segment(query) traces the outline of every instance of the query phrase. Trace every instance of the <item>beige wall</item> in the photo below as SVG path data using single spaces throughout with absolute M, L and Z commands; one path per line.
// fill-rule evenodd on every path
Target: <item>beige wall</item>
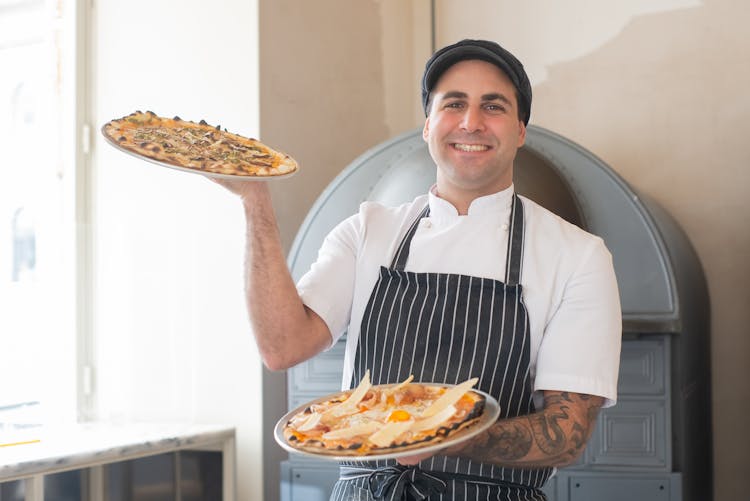
M 750 184 L 750 152 L 746 140 L 750 110 L 750 67 L 747 63 L 750 41 L 746 28 L 750 7 L 744 0 L 673 0 L 585 1 L 436 0 L 436 44 L 440 46 L 467 36 L 495 39 L 516 53 L 527 65 L 535 92 L 531 122 L 567 136 L 602 158 L 638 190 L 649 195 L 670 211 L 689 235 L 703 263 L 711 292 L 715 484 L 716 500 L 746 498 L 746 472 L 750 459 L 750 441 L 742 426 L 750 408 L 750 334 L 750 265 L 750 201 L 740 193 Z M 261 132 L 263 139 L 291 153 L 302 162 L 302 173 L 273 187 L 284 245 L 288 248 L 307 210 L 329 181 L 355 157 L 373 145 L 419 124 L 418 78 L 429 49 L 429 1 L 374 0 L 353 2 L 345 0 L 261 0 Z M 274 27 L 285 25 L 283 41 Z
M 351 161 L 370 147 L 418 124 L 418 88 L 412 83 L 420 77 L 419 68 L 430 54 L 429 35 L 429 1 L 404 2 L 399 0 L 360 1 L 324 0 L 309 2 L 297 0 L 266 0 L 260 2 L 260 46 L 261 134 L 264 141 L 294 156 L 301 164 L 300 174 L 272 186 L 283 243 L 288 249 L 308 209 L 331 180 Z M 284 36 L 279 38 L 278 25 L 284 25 Z

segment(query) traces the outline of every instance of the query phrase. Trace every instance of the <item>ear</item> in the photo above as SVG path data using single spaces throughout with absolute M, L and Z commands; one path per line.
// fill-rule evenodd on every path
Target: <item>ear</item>
M 524 145 L 526 136 L 526 127 L 524 123 L 524 122 L 519 120 L 519 133 L 517 147 L 519 148 Z
M 425 119 L 425 123 L 423 129 L 423 134 L 422 134 L 424 142 L 428 142 L 429 134 L 429 116 Z

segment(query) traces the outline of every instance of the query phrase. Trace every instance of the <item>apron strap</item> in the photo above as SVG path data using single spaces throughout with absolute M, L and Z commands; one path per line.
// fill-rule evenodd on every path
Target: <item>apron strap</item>
M 396 251 L 390 268 L 400 271 L 403 271 L 408 259 L 411 241 L 418 227 L 420 220 L 430 214 L 429 203 L 419 214 L 412 223 Z
M 522 202 L 518 196 L 514 192 L 511 211 L 506 266 L 505 284 L 510 285 L 516 285 L 520 283 L 522 256 L 523 258 L 524 230 L 524 211 Z
M 519 197 L 514 192 L 509 221 L 509 233 L 506 263 L 506 273 L 504 282 L 508 285 L 516 285 L 520 283 L 522 256 L 523 258 L 524 230 L 524 216 L 523 205 Z M 412 222 L 404 237 L 398 246 L 391 264 L 391 268 L 400 271 L 404 270 L 409 256 L 409 252 L 412 239 L 417 230 L 421 219 L 429 216 L 430 212 L 428 204 Z

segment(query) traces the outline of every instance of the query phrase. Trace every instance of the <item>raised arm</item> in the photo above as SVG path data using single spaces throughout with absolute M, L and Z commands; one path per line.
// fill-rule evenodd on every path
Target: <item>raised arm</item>
M 300 298 L 286 263 L 268 187 L 266 181 L 238 181 L 219 179 L 215 181 L 239 196 L 242 200 L 246 221 L 245 286 L 246 303 L 253 333 L 264 364 L 271 370 L 283 370 L 310 358 L 328 347 L 331 342 L 331 335 L 326 324 L 316 313 L 305 306 Z
M 573 464 L 583 451 L 594 427 L 599 410 L 605 401 L 602 397 L 559 391 L 544 391 L 544 407 L 540 412 L 508 419 L 500 419 L 487 431 L 466 443 L 444 450 L 439 454 L 466 457 L 477 461 L 496 464 L 500 466 L 521 468 L 562 467 Z M 414 456 L 399 460 L 402 464 L 415 464 L 430 456 Z

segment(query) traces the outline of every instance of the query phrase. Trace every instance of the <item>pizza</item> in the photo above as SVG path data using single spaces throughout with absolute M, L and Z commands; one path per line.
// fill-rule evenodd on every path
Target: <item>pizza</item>
M 290 446 L 298 450 L 326 455 L 347 456 L 365 456 L 411 450 L 439 443 L 477 422 L 482 415 L 485 405 L 485 396 L 470 389 L 477 383 L 477 377 L 454 386 L 419 383 L 412 383 L 413 377 L 395 385 L 370 385 L 369 370 L 355 389 L 338 394 L 308 406 L 292 416 L 283 426 L 283 437 Z
M 291 174 L 298 170 L 298 163 L 286 154 L 276 151 L 257 140 L 221 130 L 220 126 L 213 127 L 202 120 L 198 123 L 183 120 L 178 117 L 170 118 L 161 117 L 150 111 L 144 112 L 137 111 L 128 116 L 110 121 L 103 126 L 102 131 L 106 138 L 120 147 L 139 156 L 181 168 L 203 173 L 251 177 L 271 177 Z

